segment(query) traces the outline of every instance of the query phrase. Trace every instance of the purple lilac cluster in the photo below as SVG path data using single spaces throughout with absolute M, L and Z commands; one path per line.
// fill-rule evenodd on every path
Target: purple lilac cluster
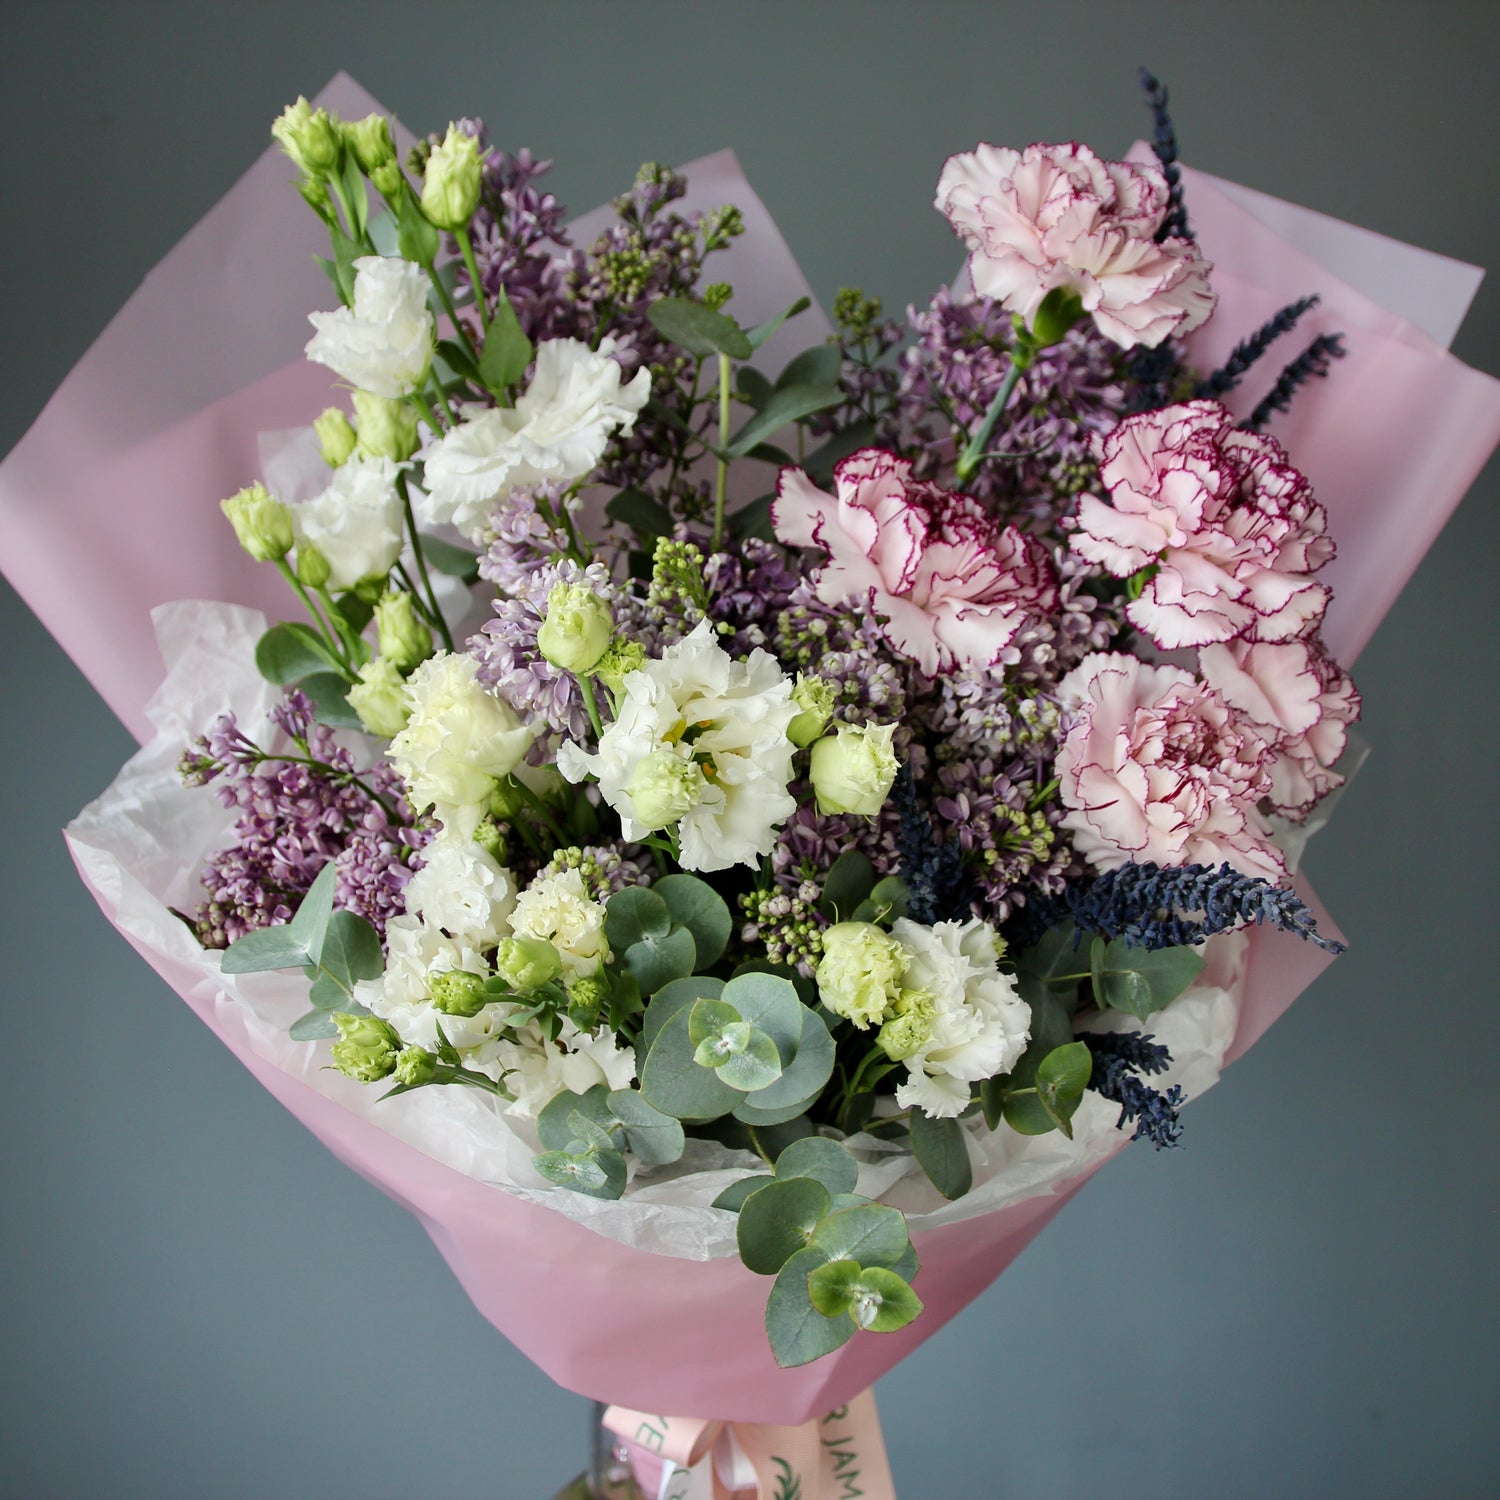
M 413 870 L 413 857 L 429 836 L 414 824 L 400 780 L 383 759 L 368 774 L 357 773 L 351 753 L 335 742 L 332 731 L 314 721 L 312 703 L 295 689 L 271 713 L 276 726 L 295 748 L 284 752 L 262 749 L 240 731 L 234 713 L 223 714 L 183 757 L 179 770 L 189 786 L 213 784 L 223 806 L 237 809 L 235 843 L 211 856 L 202 875 L 208 898 L 190 920 L 205 948 L 224 948 L 249 931 L 289 920 L 320 870 L 332 859 L 339 874 L 334 903 L 365 918 L 382 934 L 387 920 L 404 912 L 404 888 Z

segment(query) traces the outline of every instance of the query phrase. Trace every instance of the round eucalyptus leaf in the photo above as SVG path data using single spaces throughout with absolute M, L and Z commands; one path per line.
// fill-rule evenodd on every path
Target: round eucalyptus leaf
M 790 1106 L 801 1106 L 792 1112 L 799 1113 L 820 1093 L 831 1077 L 835 1061 L 835 1044 L 822 1018 L 814 1011 L 801 1007 L 801 1034 L 793 1056 L 789 1059 L 783 1054 L 784 1071 L 777 1081 L 758 1091 L 746 1103 L 761 1114 L 784 1112 Z
M 812 1178 L 822 1183 L 832 1196 L 853 1193 L 858 1177 L 858 1165 L 843 1144 L 822 1136 L 809 1136 L 792 1143 L 776 1159 L 775 1172 L 778 1179 L 785 1180 L 800 1177 Z
M 741 1207 L 737 1235 L 741 1259 L 749 1269 L 760 1274 L 775 1274 L 793 1254 L 806 1248 L 819 1222 L 827 1212 L 831 1199 L 823 1185 L 810 1178 L 798 1178 L 787 1181 L 775 1180 L 749 1196 Z
M 727 1057 L 716 1066 L 722 1081 L 747 1092 L 764 1089 L 781 1076 L 781 1063 L 775 1042 L 764 1032 L 743 1022 L 727 1027 L 723 1038 L 733 1047 Z
M 621 953 L 648 936 L 665 937 L 672 924 L 670 912 L 664 900 L 647 887 L 630 886 L 614 893 L 606 904 L 605 930 L 611 949 Z
M 885 1205 L 872 1203 L 829 1213 L 817 1226 L 809 1241 L 831 1259 L 853 1259 L 863 1266 L 895 1267 L 910 1246 L 905 1218 L 899 1210 Z
M 687 873 L 674 873 L 657 880 L 651 888 L 667 904 L 673 921 L 691 931 L 697 948 L 697 967 L 705 969 L 711 966 L 722 956 L 733 930 L 732 916 L 726 901 L 705 881 Z
M 766 1328 L 774 1356 L 780 1368 L 791 1368 L 809 1363 L 838 1349 L 855 1334 L 855 1326 L 849 1317 L 828 1318 L 813 1308 L 808 1291 L 808 1276 L 828 1259 L 819 1251 L 809 1248 L 797 1252 L 783 1266 L 774 1283 L 767 1303 Z
M 791 1063 L 800 1043 L 807 1009 L 798 998 L 795 987 L 786 979 L 763 973 L 741 973 L 727 983 L 721 995 L 723 1001 L 734 1006 L 742 1018 L 766 1033 L 774 1040 L 784 1068 Z
M 724 987 L 724 980 L 705 976 L 693 976 L 672 981 L 657 990 L 646 1009 L 644 1016 L 640 1052 L 648 1052 L 661 1028 L 669 1018 L 679 1010 L 688 1009 L 700 998 L 718 998 Z
M 743 1092 L 722 1081 L 717 1071 L 700 1066 L 696 1061 L 688 1027 L 689 1014 L 680 1008 L 658 1032 L 640 1072 L 640 1092 L 653 1107 L 679 1120 L 714 1120 L 731 1112 L 745 1097 Z

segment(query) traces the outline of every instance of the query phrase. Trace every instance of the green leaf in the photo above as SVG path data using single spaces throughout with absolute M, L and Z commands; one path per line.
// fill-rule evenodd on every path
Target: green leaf
M 337 980 L 351 987 L 359 981 L 379 978 L 383 971 L 384 962 L 378 935 L 368 921 L 351 911 L 339 910 L 332 914 L 316 961 Z
M 862 1268 L 855 1260 L 843 1259 L 828 1262 L 812 1270 L 808 1276 L 809 1299 L 815 1309 L 826 1317 L 835 1318 L 849 1313 L 854 1302 L 855 1290 L 860 1282 Z
M 680 1009 L 660 1028 L 640 1070 L 640 1092 L 655 1108 L 679 1120 L 713 1120 L 731 1112 L 743 1099 L 743 1093 L 722 1081 L 716 1071 L 699 1066 L 694 1057 L 695 1048 L 688 1035 L 688 1012 Z
M 606 513 L 611 519 L 628 526 L 645 546 L 652 547 L 657 538 L 670 536 L 675 526 L 670 513 L 658 500 L 640 489 L 627 488 L 614 495 L 605 507 Z
M 730 457 L 740 457 L 788 424 L 842 403 L 845 397 L 837 386 L 816 384 L 798 384 L 777 387 L 762 409 L 752 416 L 726 447 Z
M 320 672 L 303 679 L 297 685 L 300 691 L 304 692 L 313 704 L 317 720 L 330 727 L 363 730 L 363 725 L 356 712 L 346 701 L 351 684 L 344 676 L 331 672 Z
M 690 874 L 674 873 L 658 879 L 650 889 L 665 901 L 673 921 L 691 931 L 695 943 L 697 968 L 706 969 L 718 961 L 727 946 L 733 926 L 730 910 L 723 898 L 706 882 Z
M 330 1012 L 345 1010 L 350 1002 L 349 992 L 331 975 L 313 967 L 311 971 L 313 976 L 308 995 L 309 1002 L 317 1011 Z
M 1023 1091 L 1003 1094 L 1001 1105 L 1003 1118 L 1006 1124 L 1020 1134 L 1031 1136 L 1046 1134 L 1057 1128 L 1057 1121 L 1043 1106 L 1033 1086 Z
M 842 355 L 838 345 L 825 343 L 804 350 L 792 359 L 776 379 L 776 389 L 781 390 L 797 385 L 837 387 L 842 371 Z
M 747 1198 L 754 1192 L 775 1180 L 768 1175 L 760 1174 L 746 1177 L 729 1185 L 716 1197 L 711 1206 L 735 1212 L 739 1212 Z
M 466 583 L 472 583 L 478 579 L 479 556 L 470 550 L 434 536 L 423 534 L 420 538 L 423 555 L 432 568 L 445 575 L 459 578 Z
M 308 1041 L 335 1038 L 340 1034 L 328 1010 L 314 1009 L 301 1017 L 290 1026 L 288 1036 L 295 1041 Z
M 334 603 L 338 612 L 349 626 L 352 633 L 358 635 L 365 629 L 373 617 L 373 604 L 350 590 L 339 596 Z
M 1073 1041 L 1072 1023 L 1068 1008 L 1055 989 L 1049 988 L 1033 974 L 1023 970 L 1018 975 L 1018 991 L 1031 1008 L 1030 1039 L 1027 1049 L 1010 1074 L 985 1080 L 980 1087 L 981 1100 L 987 1125 L 994 1131 L 1005 1117 L 1005 1097 L 1018 1089 L 1032 1086 L 1041 1061 L 1053 1051 Z M 1017 1107 L 1023 1116 L 1036 1114 L 1040 1106 L 1023 1105 Z M 1045 1133 L 1047 1126 L 1042 1123 L 1041 1130 L 1022 1133 Z
M 339 227 L 332 225 L 330 229 L 336 284 L 346 305 L 352 305 L 354 297 L 355 272 L 353 263 L 360 255 L 360 247 Z
M 790 1113 L 801 1113 L 822 1091 L 832 1073 L 835 1060 L 835 1044 L 821 1016 L 803 1006 L 802 1029 L 795 1053 L 789 1062 L 784 1062 L 784 1073 L 776 1082 L 751 1094 L 736 1115 L 750 1123 L 773 1123 L 773 1116 L 779 1119 L 791 1118 Z
M 917 1107 L 912 1109 L 909 1125 L 914 1155 L 928 1178 L 946 1199 L 955 1200 L 965 1195 L 972 1187 L 972 1171 L 965 1132 L 957 1118 L 932 1119 Z
M 829 1213 L 816 1225 L 809 1242 L 829 1259 L 850 1258 L 865 1266 L 895 1267 L 909 1248 L 909 1236 L 904 1216 L 899 1210 L 882 1204 L 870 1203 Z
M 397 248 L 402 258 L 424 267 L 431 266 L 440 248 L 439 232 L 424 216 L 408 191 L 400 216 L 397 240 Z
M 1104 948 L 1101 957 L 1102 983 L 1096 981 L 1095 996 L 1100 1006 L 1125 1011 L 1143 1020 L 1170 1003 L 1198 978 L 1204 967 L 1204 958 L 1190 947 L 1182 946 L 1151 950 L 1128 946 L 1121 940 L 1115 940 Z
M 817 1129 L 806 1115 L 765 1125 L 739 1126 L 747 1136 L 742 1148 L 753 1150 L 769 1163 L 774 1162 L 785 1149 L 795 1141 L 817 1133 Z
M 647 308 L 648 319 L 662 336 L 700 358 L 721 353 L 738 360 L 749 359 L 754 349 L 745 333 L 731 317 L 711 310 L 701 303 L 684 298 L 662 298 Z
M 782 1075 L 782 1066 L 775 1042 L 763 1031 L 755 1027 L 746 1026 L 744 1045 L 733 1050 L 716 1068 L 720 1078 L 731 1086 L 752 1094 L 775 1082 Z
M 1076 976 L 1089 970 L 1089 956 L 1087 944 L 1078 941 L 1078 930 L 1073 922 L 1067 921 L 1049 929 L 1035 945 L 1018 956 L 1017 965 L 1020 970 L 1031 974 L 1048 986 L 1069 990 L 1078 982 L 1076 978 L 1066 979 L 1061 976 Z
M 642 994 L 649 995 L 670 982 L 691 975 L 696 965 L 696 946 L 691 932 L 686 927 L 674 927 L 663 936 L 647 935 L 625 949 L 623 961 L 629 973 L 639 985 Z
M 689 1014 L 689 1038 L 696 1049 L 705 1043 L 719 1038 L 730 1025 L 743 1024 L 743 1018 L 735 1008 L 721 999 L 711 998 L 700 998 L 693 1006 Z
M 290 934 L 290 923 L 254 930 L 236 940 L 224 953 L 220 969 L 225 973 L 243 973 L 303 967 L 306 960 L 306 949 Z
M 305 624 L 298 622 L 283 622 L 268 629 L 257 642 L 255 653 L 256 667 L 267 681 L 280 685 L 294 684 L 311 675 L 337 666 L 337 659 L 317 632 Z
M 796 467 L 796 462 L 790 454 L 776 445 L 766 442 L 758 444 L 744 456 L 749 459 L 773 465 L 778 468 Z
M 496 395 L 502 395 L 523 376 L 535 353 L 533 344 L 522 328 L 503 287 L 491 314 L 479 362 L 479 374 L 485 385 Z
M 805 1017 L 810 1013 L 798 997 L 796 989 L 788 980 L 765 973 L 739 973 L 724 986 L 720 999 L 733 1006 L 743 1020 L 768 1034 L 774 1042 L 784 1067 L 794 1059 L 802 1037 Z
M 666 1021 L 680 1010 L 689 1010 L 701 998 L 718 999 L 724 988 L 724 981 L 710 976 L 695 976 L 673 981 L 656 991 L 645 1012 L 640 1049 L 641 1053 L 648 1052 Z
M 923 1311 L 923 1304 L 907 1282 L 893 1270 L 872 1266 L 861 1271 L 854 1288 L 848 1313 L 853 1322 L 860 1328 L 877 1333 L 894 1331 L 908 1325 Z
M 627 1175 L 625 1157 L 615 1150 L 588 1151 L 577 1153 L 559 1150 L 541 1153 L 533 1158 L 533 1165 L 544 1178 L 558 1186 L 568 1188 L 588 1196 L 608 1200 L 617 1199 L 622 1195 Z
M 775 1171 L 777 1179 L 786 1180 L 798 1177 L 808 1177 L 819 1181 L 834 1196 L 853 1192 L 858 1178 L 858 1165 L 842 1144 L 824 1136 L 808 1136 L 788 1146 L 776 1160 Z
M 484 382 L 479 372 L 479 367 L 466 344 L 454 339 L 440 339 L 437 344 L 437 354 L 453 374 L 467 380 L 477 387 L 483 386 Z
M 846 850 L 833 863 L 824 882 L 823 892 L 819 905 L 820 912 L 834 922 L 851 920 L 854 913 L 865 900 L 870 897 L 875 886 L 875 875 L 872 863 L 865 854 L 857 850 Z
M 852 920 L 889 924 L 906 915 L 909 907 L 910 891 L 905 881 L 899 876 L 888 876 L 878 881 L 868 897 L 854 910 Z
M 861 421 L 844 428 L 833 434 L 819 447 L 805 457 L 802 466 L 809 477 L 821 483 L 831 481 L 835 465 L 856 451 L 869 446 L 875 441 L 876 431 L 874 423 Z
M 582 1149 L 592 1152 L 597 1152 L 615 1149 L 615 1142 L 610 1130 L 597 1123 L 581 1110 L 575 1108 L 569 1112 L 567 1123 L 572 1134 L 567 1149 L 574 1150 Z
M 640 1161 L 651 1164 L 666 1164 L 679 1160 L 685 1148 L 684 1132 L 679 1122 L 651 1106 L 638 1091 L 622 1088 L 608 1094 L 606 1102 L 625 1132 L 630 1150 Z
M 1067 1138 L 1072 1139 L 1071 1118 L 1078 1108 L 1090 1078 L 1092 1069 L 1092 1056 L 1085 1042 L 1077 1041 L 1056 1049 L 1043 1060 L 1037 1071 L 1035 1085 L 1039 1102 Z
M 805 295 L 797 299 L 786 311 L 760 324 L 749 330 L 747 336 L 752 348 L 758 348 L 763 344 L 789 319 L 807 310 L 811 305 L 811 299 Z
M 664 900 L 647 887 L 629 886 L 613 894 L 606 904 L 605 930 L 611 949 L 621 953 L 648 936 L 665 937 L 672 925 L 671 914 Z
M 820 1182 L 807 1176 L 782 1181 L 778 1179 L 749 1196 L 741 1207 L 737 1232 L 737 1241 L 742 1261 L 752 1272 L 768 1275 L 776 1274 L 791 1256 L 807 1247 L 814 1231 L 830 1208 L 830 1194 Z
M 569 1122 L 571 1115 L 580 1112 L 597 1125 L 608 1130 L 614 1119 L 606 1099 L 607 1090 L 603 1084 L 597 1084 L 581 1095 L 565 1089 L 548 1102 L 537 1116 L 537 1132 L 542 1145 L 549 1150 L 564 1150 L 578 1135 Z
M 767 377 L 751 366 L 741 365 L 736 372 L 736 393 L 744 403 L 757 410 L 764 406 L 775 388 Z
M 776 1361 L 781 1368 L 791 1368 L 809 1363 L 838 1349 L 856 1332 L 852 1320 L 844 1315 L 836 1319 L 827 1318 L 812 1306 L 808 1289 L 809 1275 L 827 1260 L 819 1250 L 807 1249 L 792 1256 L 778 1274 L 768 1299 L 766 1314 L 766 1330 Z

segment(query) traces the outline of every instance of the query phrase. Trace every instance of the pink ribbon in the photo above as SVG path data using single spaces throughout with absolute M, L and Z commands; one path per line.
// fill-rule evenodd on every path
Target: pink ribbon
M 654 1415 L 612 1405 L 605 1413 L 605 1425 L 621 1439 L 636 1483 L 647 1500 L 895 1500 L 895 1493 L 872 1390 L 818 1419 L 796 1426 L 728 1422 Z

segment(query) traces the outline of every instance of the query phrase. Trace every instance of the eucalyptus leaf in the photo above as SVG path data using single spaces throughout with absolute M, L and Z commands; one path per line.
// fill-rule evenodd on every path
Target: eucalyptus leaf
M 350 999 L 349 992 L 329 974 L 314 967 L 308 995 L 309 1002 L 315 1010 L 325 1013 L 344 1010 Z
M 894 1271 L 879 1267 L 863 1268 L 852 1291 L 849 1316 L 858 1327 L 876 1333 L 896 1331 L 912 1322 L 923 1311 L 923 1303 L 904 1279 Z
M 842 372 L 842 352 L 836 344 L 824 343 L 809 347 L 793 358 L 777 377 L 775 384 L 778 390 L 797 385 L 837 386 Z
M 910 890 L 906 882 L 899 876 L 889 876 L 878 881 L 868 896 L 855 910 L 851 919 L 857 921 L 888 924 L 907 915 L 910 899 Z
M 434 536 L 424 534 L 420 537 L 423 554 L 429 565 L 437 571 L 447 576 L 457 577 L 466 583 L 472 583 L 478 578 L 479 556 L 468 549 Z
M 845 397 L 837 385 L 798 384 L 777 387 L 762 409 L 753 415 L 727 445 L 727 452 L 731 458 L 742 456 L 788 424 L 842 403 Z
M 363 725 L 356 712 L 346 701 L 351 684 L 344 676 L 331 672 L 319 672 L 301 680 L 297 686 L 312 701 L 318 721 L 330 727 L 363 730 Z
M 293 1022 L 287 1034 L 293 1041 L 308 1041 L 336 1038 L 339 1034 L 338 1028 L 334 1022 L 330 1011 L 322 1009 L 314 1009 Z
M 754 351 L 746 334 L 730 316 L 711 310 L 702 303 L 683 298 L 663 298 L 649 306 L 647 316 L 653 327 L 667 339 L 700 358 L 721 353 L 738 360 L 748 359 Z
M 807 1176 L 785 1180 L 776 1180 L 749 1196 L 741 1207 L 737 1229 L 737 1241 L 741 1258 L 747 1268 L 759 1274 L 772 1275 L 779 1271 L 791 1256 L 807 1247 L 817 1227 L 830 1208 L 830 1194 L 820 1182 Z
M 1071 1118 L 1079 1106 L 1092 1073 L 1092 1055 L 1085 1042 L 1077 1041 L 1056 1049 L 1043 1060 L 1037 1071 L 1035 1085 L 1039 1102 L 1067 1138 L 1072 1139 Z
M 722 1081 L 749 1094 L 773 1084 L 782 1075 L 782 1067 L 776 1044 L 770 1036 L 758 1028 L 745 1025 L 746 1034 L 743 1046 L 738 1046 L 715 1068 Z
M 745 1024 L 743 1018 L 735 1007 L 721 999 L 709 998 L 699 998 L 689 1011 L 689 1037 L 695 1048 L 721 1037 L 728 1027 Z
M 679 1160 L 685 1148 L 685 1137 L 681 1124 L 675 1119 L 654 1108 L 637 1090 L 621 1089 L 608 1094 L 606 1104 L 624 1130 L 630 1150 L 640 1161 L 650 1164 L 666 1164 Z
M 768 1034 L 774 1042 L 784 1067 L 795 1057 L 803 1033 L 805 1017 L 810 1014 L 799 998 L 796 989 L 788 980 L 765 973 L 738 974 L 725 985 L 720 998 L 738 1011 L 742 1019 Z
M 331 914 L 319 951 L 313 955 L 318 964 L 337 980 L 352 988 L 359 981 L 379 978 L 383 971 L 384 963 L 379 937 L 368 921 L 351 911 L 337 910 Z
M 1204 957 L 1191 947 L 1179 946 L 1150 950 L 1130 946 L 1116 939 L 1104 948 L 1101 956 L 1102 986 L 1096 986 L 1096 1000 L 1101 1006 L 1125 1011 L 1143 1020 L 1170 1003 L 1198 978 L 1204 967 Z
M 757 410 L 764 406 L 774 389 L 772 382 L 758 370 L 748 365 L 741 365 L 736 372 L 736 393 L 743 402 Z
M 609 1200 L 617 1199 L 622 1195 L 627 1175 L 625 1158 L 616 1150 L 582 1152 L 548 1151 L 533 1157 L 533 1166 L 547 1181 L 591 1197 Z
M 778 1274 L 768 1299 L 766 1314 L 766 1330 L 778 1367 L 791 1368 L 807 1364 L 838 1349 L 855 1334 L 854 1324 L 849 1317 L 827 1318 L 812 1306 L 808 1289 L 808 1280 L 811 1273 L 827 1261 L 821 1251 L 806 1249 L 792 1256 Z
M 688 1035 L 688 1011 L 679 1008 L 660 1028 L 640 1069 L 640 1092 L 653 1107 L 679 1120 L 712 1120 L 729 1113 L 743 1100 L 745 1094 L 721 1080 L 716 1071 L 699 1066 L 694 1057 L 695 1048 Z
M 804 1108 L 820 1094 L 832 1074 L 836 1052 L 834 1041 L 820 1016 L 803 1006 L 801 1020 L 801 1034 L 794 1054 L 777 1081 L 751 1094 L 744 1106 L 750 1113 L 741 1117 L 753 1120 L 757 1114 L 762 1117 L 800 1105 Z
M 713 1200 L 712 1207 L 728 1210 L 738 1213 L 749 1196 L 756 1191 L 775 1180 L 771 1176 L 760 1174 L 746 1177 L 730 1184 Z
M 650 995 L 668 983 L 691 975 L 696 965 L 696 946 L 691 932 L 685 927 L 672 927 L 665 935 L 648 934 L 625 949 L 623 960 L 627 971 L 636 981 L 643 995 Z
M 604 509 L 609 518 L 628 526 L 642 543 L 650 548 L 658 538 L 671 536 L 674 524 L 671 514 L 658 500 L 638 488 L 626 488 L 612 497 Z
M 664 1023 L 680 1010 L 690 1010 L 700 998 L 718 999 L 726 985 L 723 980 L 706 976 L 694 976 L 670 982 L 656 991 L 645 1011 L 640 1048 L 641 1053 L 648 1053 Z
M 855 1288 L 859 1285 L 862 1268 L 855 1260 L 844 1259 L 827 1262 L 811 1271 L 808 1276 L 809 1298 L 814 1308 L 825 1317 L 836 1318 L 849 1313 L 854 1301 Z
M 800 297 L 782 313 L 750 329 L 747 334 L 748 339 L 753 348 L 758 348 L 763 344 L 790 318 L 796 316 L 805 311 L 811 306 L 811 299 L 805 295 Z
M 337 660 L 319 634 L 309 626 L 300 622 L 284 622 L 271 627 L 260 637 L 255 650 L 256 667 L 267 681 L 280 685 L 294 684 L 311 675 L 337 666 Z
M 965 1195 L 972 1186 L 972 1170 L 965 1131 L 956 1118 L 933 1119 L 918 1108 L 913 1108 L 909 1121 L 913 1153 L 928 1178 L 946 1199 L 955 1200 Z
M 695 876 L 683 873 L 674 873 L 658 879 L 650 889 L 666 902 L 673 921 L 691 931 L 696 949 L 696 968 L 710 968 L 723 954 L 732 932 L 733 922 L 728 905 L 712 886 Z
M 606 906 L 605 930 L 611 949 L 620 953 L 648 936 L 665 937 L 672 925 L 671 913 L 664 900 L 647 887 L 628 886 L 610 896 Z
M 331 918 L 337 875 L 333 862 L 329 860 L 314 880 L 290 922 L 248 933 L 230 946 L 221 961 L 222 973 L 239 973 L 298 967 L 317 962 Z
M 776 1178 L 784 1180 L 799 1177 L 809 1177 L 821 1182 L 832 1196 L 853 1193 L 858 1177 L 858 1165 L 845 1147 L 838 1142 L 824 1136 L 809 1136 L 788 1146 L 776 1160 L 775 1169 Z
M 537 1132 L 542 1145 L 549 1150 L 564 1150 L 577 1134 L 569 1121 L 574 1113 L 583 1114 L 597 1125 L 607 1129 L 615 1120 L 606 1098 L 607 1090 L 603 1084 L 597 1084 L 581 1095 L 565 1089 L 548 1102 L 537 1116 Z
M 808 1242 L 830 1259 L 850 1258 L 865 1266 L 895 1267 L 906 1253 L 910 1243 L 905 1218 L 899 1210 L 882 1204 L 872 1203 L 828 1213 L 815 1227 Z
M 831 480 L 835 466 L 853 453 L 872 444 L 877 436 L 874 424 L 868 421 L 860 421 L 837 431 L 803 459 L 802 468 L 814 480 L 825 483 Z
M 1081 974 L 1089 971 L 1088 945 L 1081 941 L 1078 929 L 1072 921 L 1066 921 L 1048 929 L 1037 943 L 1017 957 L 1017 968 L 1033 975 L 1046 985 L 1059 988 L 1075 986 Z

